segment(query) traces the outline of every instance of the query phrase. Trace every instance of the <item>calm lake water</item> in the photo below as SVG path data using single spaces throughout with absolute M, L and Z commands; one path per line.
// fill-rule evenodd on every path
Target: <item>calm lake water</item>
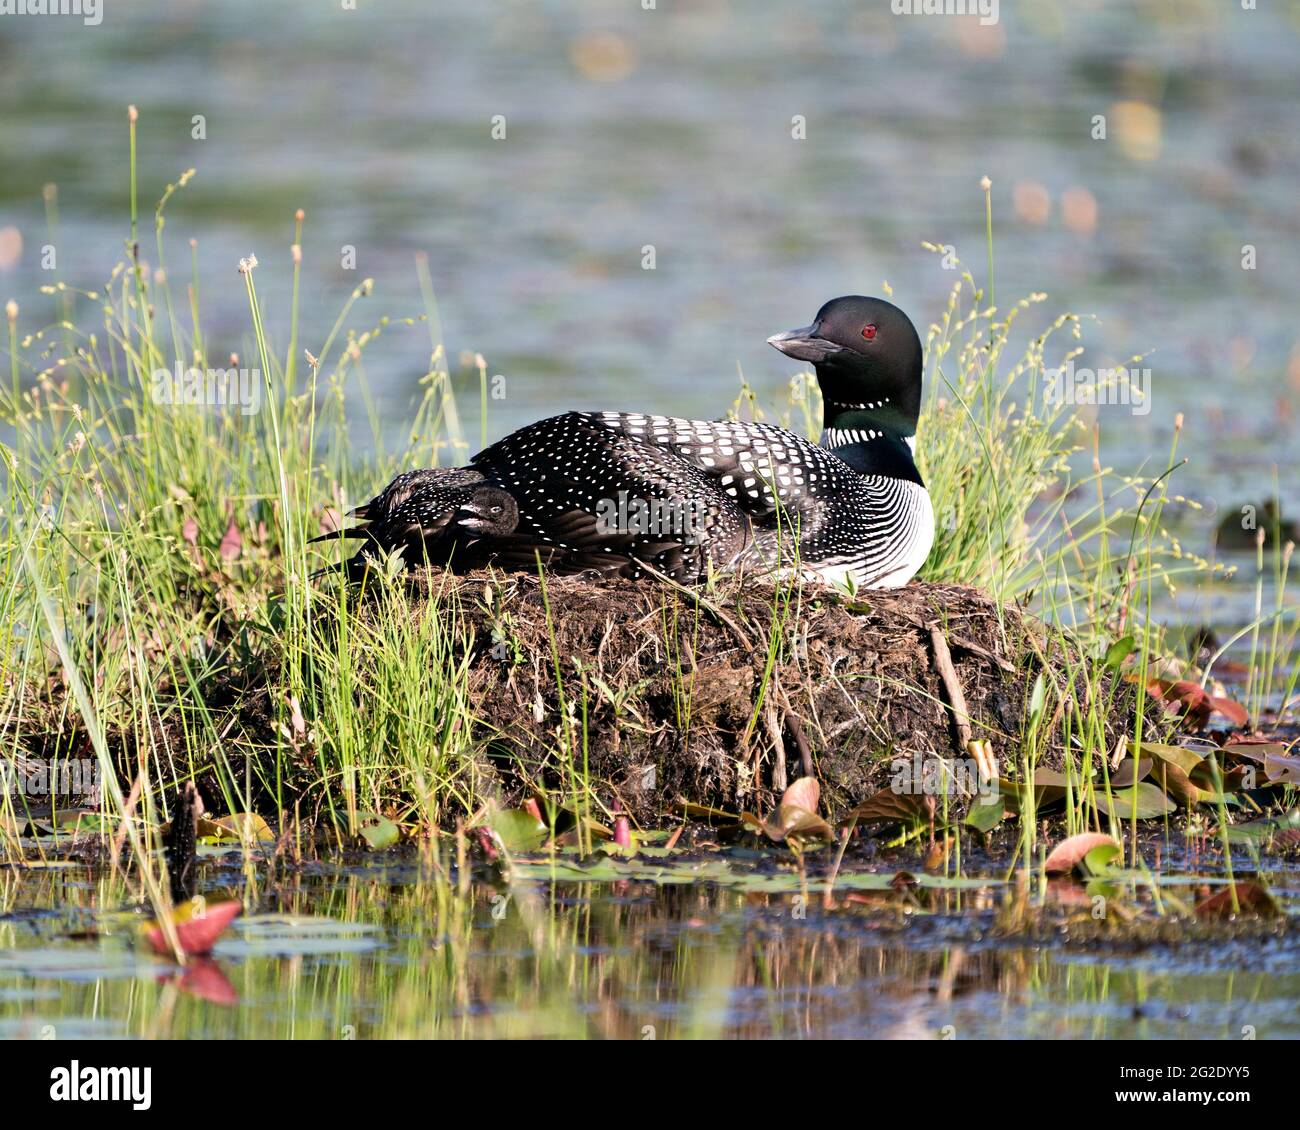
M 677 863 L 677 881 L 544 882 L 545 862 L 508 885 L 477 879 L 459 896 L 416 861 L 317 865 L 289 878 L 246 880 L 234 852 L 206 884 L 209 898 L 248 896 L 254 913 L 237 920 L 212 957 L 180 971 L 132 944 L 140 918 L 114 884 L 76 865 L 20 878 L 0 872 L 0 1038 L 191 1037 L 233 1038 L 535 1037 L 1191 1038 L 1240 1039 L 1249 1025 L 1260 1039 L 1300 1038 L 1300 990 L 1295 933 L 1276 926 L 1242 937 L 1194 937 L 1172 928 L 1164 940 L 1135 939 L 1119 928 L 1111 941 L 1085 941 L 1060 924 L 1062 898 L 1086 898 L 1083 886 L 1055 884 L 1045 911 L 1019 915 L 1017 891 L 997 878 L 946 882 L 920 874 L 920 886 L 903 895 L 887 889 L 888 875 L 846 872 L 837 881 L 839 907 L 825 911 L 814 886 L 807 896 L 778 852 L 768 852 L 761 875 L 734 888 L 709 880 L 720 862 Z M 1286 913 L 1294 916 L 1300 883 L 1286 870 L 1270 875 Z M 1122 903 L 1152 913 L 1149 892 L 1120 883 Z M 1193 899 L 1194 884 L 1172 878 L 1162 897 Z M 1015 924 L 1037 920 L 1043 927 L 1028 936 Z
M 998 301 L 1046 290 L 1051 298 L 1025 325 L 1035 330 L 1061 308 L 1096 315 L 1080 365 L 1112 366 L 1144 353 L 1152 390 L 1150 414 L 1101 408 L 1109 458 L 1120 466 L 1163 460 L 1176 412 L 1188 416 L 1180 487 L 1222 510 L 1271 495 L 1275 466 L 1284 500 L 1300 515 L 1298 292 L 1300 3 L 1119 3 L 1100 0 L 1003 0 L 995 26 L 960 17 L 892 16 L 888 0 L 826 0 L 794 6 L 761 0 L 662 0 L 649 12 L 634 0 L 488 0 L 472 5 L 403 0 L 361 0 L 354 9 L 302 0 L 107 0 L 101 26 L 19 17 L 0 19 L 0 227 L 18 229 L 0 256 L 0 286 L 36 310 L 46 232 L 41 186 L 59 185 L 58 275 L 86 287 L 100 283 L 120 254 L 127 220 L 126 104 L 141 108 L 141 206 L 147 216 L 166 184 L 192 165 L 199 175 L 169 206 L 169 262 L 178 274 L 195 236 L 214 354 L 249 350 L 248 310 L 235 262 L 254 250 L 271 326 L 284 341 L 293 210 L 307 209 L 303 345 L 319 346 L 350 288 L 371 275 L 378 289 L 355 324 L 421 310 L 412 256 L 427 251 L 449 352 L 478 349 L 507 381 L 507 399 L 491 404 L 490 435 L 564 408 L 618 407 L 718 416 L 735 396 L 738 367 L 763 393 L 777 395 L 792 373 L 763 339 L 807 319 L 828 296 L 892 288 L 921 325 L 936 317 L 955 278 L 920 241 L 949 245 L 982 283 L 986 274 L 980 177 L 993 178 Z M 392 327 L 368 354 L 367 371 L 394 443 L 429 353 L 426 329 Z M 1106 140 L 1094 140 L 1094 115 L 1106 116 Z M 1246 244 L 1256 248 L 1255 270 L 1241 268 Z

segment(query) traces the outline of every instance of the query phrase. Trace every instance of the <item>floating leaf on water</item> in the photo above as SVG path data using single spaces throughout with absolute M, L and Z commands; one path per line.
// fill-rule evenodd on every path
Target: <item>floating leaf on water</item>
M 1213 714 L 1217 713 L 1235 726 L 1245 726 L 1249 719 L 1248 713 L 1243 706 L 1233 700 L 1212 695 L 1197 683 L 1190 680 L 1171 680 L 1158 678 L 1150 680 L 1147 686 L 1148 693 L 1162 702 L 1170 712 L 1181 713 L 1189 720 L 1203 726 Z
M 1262 883 L 1254 880 L 1239 881 L 1208 897 L 1196 905 L 1195 912 L 1198 917 L 1229 917 L 1237 913 L 1263 917 L 1279 917 L 1282 912 L 1272 895 Z
M 1086 853 L 1083 862 L 1083 868 L 1091 875 L 1097 877 L 1103 877 L 1107 875 L 1116 859 L 1122 857 L 1122 847 L 1113 840 L 1109 843 L 1099 843 Z
M 970 807 L 965 820 L 966 824 L 982 833 L 987 834 L 1005 818 L 1006 808 L 1000 795 L 992 798 L 984 798 Z
M 782 803 L 761 826 L 762 831 L 775 842 L 789 840 L 797 845 L 806 841 L 831 841 L 835 834 L 833 829 L 820 815 L 794 805 Z
M 113 834 L 119 826 L 117 821 L 107 817 L 98 809 L 83 808 L 58 810 L 49 814 L 27 818 L 20 813 L 15 814 L 18 828 L 26 828 L 34 834 L 56 835 L 63 834 Z
M 1248 781 L 1254 773 L 1252 766 L 1238 765 L 1221 776 L 1222 794 L 1229 794 L 1236 793 L 1248 788 Z M 1213 794 L 1213 779 L 1205 780 L 1199 774 L 1193 777 L 1194 782 L 1203 788 L 1206 792 L 1205 803 L 1218 804 L 1218 797 Z
M 274 842 L 275 836 L 263 817 L 255 813 L 239 813 L 215 818 L 200 817 L 197 823 L 197 832 L 199 839 L 205 842 L 218 843 L 242 842 L 246 840 L 254 842 Z
M 211 952 L 220 936 L 242 911 L 241 902 L 234 900 L 212 903 L 197 897 L 179 905 L 171 912 L 178 943 L 183 953 L 190 955 L 203 955 Z M 163 927 L 154 920 L 141 926 L 142 934 L 154 952 L 162 956 L 170 956 L 171 952 Z
M 1275 818 L 1264 818 L 1228 826 L 1226 830 L 1227 840 L 1232 844 L 1264 845 L 1272 843 L 1282 847 L 1289 847 L 1300 840 L 1300 810 L 1293 810 Z
M 1243 727 L 1249 724 L 1249 713 L 1245 707 L 1234 700 L 1219 696 L 1210 696 L 1211 711 L 1220 715 L 1234 726 Z
M 890 790 L 882 790 L 861 803 L 849 814 L 844 823 L 854 820 L 858 823 L 890 822 L 909 823 L 922 819 L 927 815 L 923 797 L 915 793 L 903 793 Z
M 784 792 L 781 798 L 780 804 L 793 806 L 814 813 L 818 812 L 820 800 L 820 786 L 815 778 L 807 776 L 796 779 Z
M 1063 801 L 1071 788 L 1077 794 L 1083 783 L 1077 774 L 1071 777 L 1060 771 L 1046 768 L 1038 768 L 1033 773 L 1035 808 L 1041 808 Z M 1003 777 L 998 782 L 1005 806 L 1012 812 L 1020 812 L 1023 786 L 1022 782 Z
M 1101 869 L 1121 852 L 1121 845 L 1110 836 L 1097 833 L 1081 833 L 1067 838 L 1053 848 L 1045 861 L 1044 868 L 1048 874 L 1061 874 L 1070 872 L 1077 868 L 1095 851 L 1101 851 L 1095 861 Z M 1099 873 L 1090 866 L 1086 869 L 1092 874 Z
M 69 831 L 75 834 L 98 833 L 114 833 L 119 826 L 119 822 L 106 816 L 98 810 L 74 810 L 76 811 L 56 813 L 55 821 L 58 831 Z
M 162 964 L 140 951 L 103 944 L 88 944 L 80 943 L 0 950 L 0 975 L 20 974 L 35 979 L 52 979 L 60 981 L 90 982 L 114 978 L 151 976 L 161 970 L 175 967 Z
M 1122 788 L 1144 779 L 1149 775 L 1152 765 L 1152 758 L 1141 758 L 1136 761 L 1130 757 L 1124 760 L 1110 776 L 1110 783 L 1113 788 Z
M 1208 794 L 1190 780 L 1190 773 L 1204 768 L 1202 758 L 1192 751 L 1179 746 L 1143 742 L 1140 751 L 1151 755 L 1157 763 L 1152 770 L 1152 782 L 1159 786 L 1180 805 L 1190 808 L 1208 798 Z
M 1163 816 L 1175 810 L 1176 806 L 1161 789 L 1147 782 L 1143 782 L 1129 788 L 1113 790 L 1110 796 L 1099 790 L 1096 795 L 1096 803 L 1102 811 L 1119 820 L 1131 819 L 1136 811 L 1136 819 L 1151 819 Z
M 1239 759 L 1249 761 L 1262 766 L 1269 755 L 1285 755 L 1290 752 L 1291 747 L 1283 743 L 1262 741 L 1239 737 L 1223 746 L 1223 751 Z
M 575 805 L 565 804 L 557 808 L 548 804 L 548 810 L 553 813 L 556 833 L 580 830 L 590 837 L 613 841 L 614 830 L 596 820 L 585 807 L 580 811 Z M 544 820 L 540 808 L 534 798 L 524 803 L 525 810 Z
M 1300 757 L 1271 752 L 1265 755 L 1264 767 L 1265 775 L 1268 779 L 1269 784 L 1300 784 Z
M 1189 775 L 1203 763 L 1204 757 L 1192 750 L 1182 746 L 1150 742 L 1141 742 L 1140 747 L 1140 754 L 1148 754 L 1166 764 L 1175 765 Z
M 357 812 L 358 834 L 371 850 L 382 850 L 393 846 L 399 842 L 401 835 L 400 827 L 391 820 L 379 814 L 371 812 Z
M 272 955 L 298 956 L 370 951 L 385 945 L 382 928 L 368 923 L 341 921 L 322 916 L 308 916 L 268 914 L 247 916 L 237 919 L 233 929 L 218 943 L 216 955 L 230 957 L 267 956 Z
M 784 792 L 780 802 L 774 812 L 757 827 L 774 842 L 789 841 L 796 849 L 806 842 L 827 841 L 834 839 L 834 829 L 817 813 L 820 797 L 820 788 L 814 777 L 802 777 L 793 782 Z M 747 827 L 752 820 L 751 816 L 746 822 Z
M 488 826 L 508 853 L 525 853 L 536 850 L 549 838 L 549 827 L 533 813 L 523 809 L 497 809 L 488 816 Z

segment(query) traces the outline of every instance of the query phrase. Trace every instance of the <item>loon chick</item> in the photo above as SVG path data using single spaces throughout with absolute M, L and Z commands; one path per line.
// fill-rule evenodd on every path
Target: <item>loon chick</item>
M 367 544 L 345 567 L 352 578 L 365 571 L 368 548 L 402 549 L 408 566 L 428 562 L 463 569 L 490 562 L 506 568 L 534 569 L 538 557 L 552 570 L 638 577 L 653 570 L 689 584 L 715 571 L 792 569 L 831 583 L 851 581 L 859 587 L 896 587 L 906 583 L 923 564 L 934 538 L 933 512 L 912 454 L 922 385 L 922 348 L 916 330 L 902 310 L 880 299 L 848 295 L 824 304 L 811 325 L 767 339 L 786 356 L 813 364 L 823 394 L 826 426 L 819 446 L 778 426 L 734 421 L 700 421 L 638 413 L 570 412 L 522 428 L 473 457 L 470 467 L 407 472 L 355 512 L 364 524 L 327 537 L 363 537 Z
M 488 562 L 491 540 L 512 534 L 520 517 L 515 498 L 508 492 L 486 484 L 485 475 L 469 468 L 415 470 L 398 475 L 378 496 L 350 513 L 363 521 L 355 526 L 311 539 L 314 543 L 339 538 L 363 538 L 367 546 L 344 565 L 350 579 L 360 579 L 369 563 L 366 548 L 374 546 L 384 555 L 401 549 L 407 567 L 428 561 L 439 565 L 449 563 L 454 553 L 457 565 L 466 568 Z

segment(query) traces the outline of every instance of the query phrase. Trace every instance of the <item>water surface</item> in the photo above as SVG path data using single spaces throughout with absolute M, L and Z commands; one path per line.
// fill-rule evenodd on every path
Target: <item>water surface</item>
M 779 855 L 766 855 L 757 889 L 734 889 L 708 881 L 541 882 L 544 864 L 509 886 L 477 879 L 460 895 L 415 860 L 319 864 L 279 881 L 241 882 L 239 858 L 233 853 L 207 883 L 208 897 L 248 896 L 252 913 L 235 924 L 211 957 L 180 972 L 131 943 L 141 915 L 111 882 L 78 866 L 4 879 L 5 913 L 0 916 L 0 1037 L 278 1037 L 282 1038 L 485 1037 L 681 1038 L 692 1037 L 1047 1038 L 1240 1038 L 1248 1025 L 1262 1038 L 1300 1038 L 1300 989 L 1295 934 L 1282 926 L 1204 934 L 1171 923 L 1163 936 L 1097 938 L 1078 918 L 1066 919 L 1059 902 L 1083 890 L 1054 885 L 1046 911 L 1019 913 L 1015 888 L 992 875 L 949 886 L 919 873 L 920 886 L 901 896 L 887 888 L 888 873 L 849 869 L 829 910 L 815 891 L 800 895 L 797 877 Z M 1273 874 L 1275 892 L 1293 922 L 1300 884 L 1287 869 Z M 1197 885 L 1169 875 L 1165 898 L 1192 898 Z M 1151 894 L 1137 892 L 1130 904 L 1150 916 Z

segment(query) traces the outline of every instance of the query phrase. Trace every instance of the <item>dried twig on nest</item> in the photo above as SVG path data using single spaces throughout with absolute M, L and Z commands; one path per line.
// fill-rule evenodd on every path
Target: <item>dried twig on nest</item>
M 973 736 L 970 722 L 970 717 L 964 693 L 953 663 L 948 643 L 937 622 L 928 624 L 932 646 L 935 667 L 944 685 L 954 717 L 958 738 L 958 755 L 965 756 Z

